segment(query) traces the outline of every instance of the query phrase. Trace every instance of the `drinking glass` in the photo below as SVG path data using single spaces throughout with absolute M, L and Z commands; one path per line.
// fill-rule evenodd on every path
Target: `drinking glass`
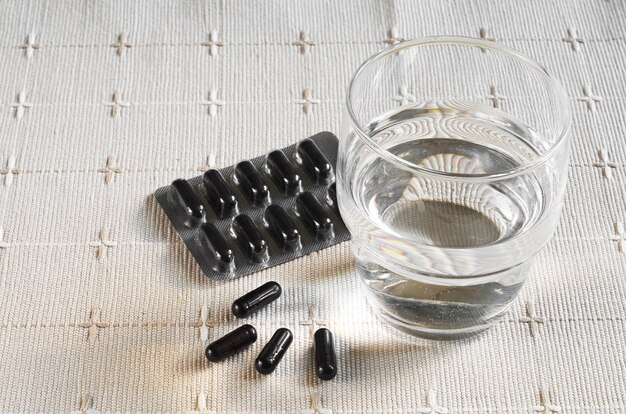
M 566 184 L 569 148 L 570 104 L 562 87 L 541 65 L 525 55 L 494 42 L 471 38 L 446 36 L 417 39 L 397 44 L 371 57 L 360 66 L 349 85 L 341 130 L 337 171 L 338 203 L 343 218 L 351 232 L 357 269 L 369 301 L 379 315 L 395 327 L 414 336 L 435 339 L 451 339 L 469 336 L 488 328 L 504 314 L 522 287 L 536 254 L 544 247 L 557 226 Z

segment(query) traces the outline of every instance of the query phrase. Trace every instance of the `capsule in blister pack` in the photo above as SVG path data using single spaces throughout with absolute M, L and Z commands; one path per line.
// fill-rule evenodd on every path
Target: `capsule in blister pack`
M 333 222 L 326 210 L 311 192 L 304 192 L 296 197 L 296 211 L 298 215 L 302 220 L 310 231 L 314 234 L 317 240 L 324 241 L 331 239 L 334 235 L 334 227 Z
M 301 190 L 302 180 L 293 165 L 282 151 L 277 150 L 269 153 L 267 157 L 267 162 L 266 164 L 268 172 L 283 195 L 292 196 L 296 194 Z
M 210 260 L 213 264 L 213 269 L 218 272 L 223 273 L 229 273 L 235 269 L 234 257 L 234 253 L 225 239 L 220 233 L 213 223 L 204 223 L 201 227 L 198 233 L 200 243 L 206 249 L 206 253 L 210 256 Z
M 272 235 L 279 246 L 283 251 L 292 252 L 296 251 L 301 248 L 301 238 L 299 230 L 294 222 L 287 212 L 280 205 L 272 204 L 266 208 L 264 215 L 265 226 Z
M 187 180 L 177 179 L 171 184 L 170 195 L 176 208 L 179 210 L 181 217 L 186 225 L 190 227 L 196 227 L 202 223 L 205 219 L 205 212 L 204 207 L 200 199 Z
M 257 207 L 265 205 L 270 202 L 270 194 L 269 189 L 258 170 L 256 168 L 250 161 L 241 161 L 235 168 L 235 173 L 234 178 L 241 191 L 252 206 Z
M 309 174 L 313 177 L 317 184 L 322 185 L 331 183 L 334 179 L 334 169 L 326 157 L 315 143 L 310 139 L 306 139 L 297 144 L 297 159 L 305 168 Z
M 238 202 L 233 192 L 232 192 L 225 179 L 219 171 L 212 169 L 206 172 L 203 176 L 203 183 L 207 198 L 209 204 L 218 218 L 232 217 L 238 213 Z
M 226 279 L 244 275 L 289 261 L 349 239 L 350 235 L 339 215 L 337 205 L 334 168 L 337 157 L 337 139 L 332 133 L 322 132 L 283 149 L 269 151 L 265 154 L 218 170 L 212 169 L 199 176 L 187 180 L 177 179 L 171 185 L 159 188 L 155 193 L 155 197 L 181 238 L 204 273 L 213 279 Z
M 242 250 L 250 261 L 254 263 L 263 263 L 269 258 L 268 251 L 268 246 L 261 233 L 249 216 L 244 214 L 240 214 L 233 220 L 232 231 L 233 229 L 233 234 L 238 241 Z

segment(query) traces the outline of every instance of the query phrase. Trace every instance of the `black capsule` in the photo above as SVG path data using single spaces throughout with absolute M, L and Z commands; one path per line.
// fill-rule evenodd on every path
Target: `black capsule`
M 292 342 L 293 338 L 292 332 L 286 328 L 281 328 L 277 330 L 258 356 L 255 362 L 255 367 L 258 372 L 264 375 L 268 375 L 274 371 L 280 362 Z
M 338 210 L 337 198 L 336 193 L 336 183 L 333 183 L 328 187 L 327 192 L 327 198 L 329 202 L 330 205 L 336 210 Z
M 270 281 L 244 295 L 233 302 L 232 307 L 232 312 L 236 317 L 241 318 L 247 317 L 260 310 L 281 296 L 282 290 L 280 285 L 276 282 Z
M 328 184 L 334 180 L 334 176 L 333 167 L 315 143 L 310 139 L 304 139 L 297 145 L 297 153 L 303 165 L 309 173 L 314 179 L 318 185 L 324 185 Z
M 334 237 L 334 226 L 331 219 L 323 207 L 312 193 L 308 192 L 303 192 L 296 197 L 296 211 L 298 215 L 313 234 L 315 234 L 318 241 L 325 241 Z
M 289 196 L 293 196 L 299 192 L 301 188 L 302 180 L 293 165 L 281 150 L 277 150 L 269 153 L 267 157 L 266 163 L 269 173 L 282 194 Z
M 235 268 L 235 257 L 234 253 L 230 248 L 227 242 L 213 223 L 204 223 L 201 227 L 198 236 L 202 245 L 208 250 L 211 259 L 213 263 L 213 269 L 218 272 L 225 273 L 232 272 Z
M 289 214 L 280 205 L 272 204 L 266 208 L 264 216 L 267 227 L 272 236 L 283 251 L 293 252 L 301 248 L 301 236 L 299 231 Z
M 261 263 L 266 261 L 269 257 L 267 242 L 263 238 L 259 230 L 250 217 L 244 214 L 240 214 L 234 218 L 232 228 L 235 236 L 243 250 L 251 262 L 256 263 Z
M 220 218 L 231 217 L 238 213 L 238 203 L 236 198 L 221 173 L 217 170 L 211 169 L 204 173 L 203 178 L 203 184 L 211 207 L 215 213 Z
M 320 328 L 314 333 L 315 357 L 315 367 L 316 375 L 322 380 L 331 380 L 337 375 L 337 365 L 333 335 L 327 328 Z
M 257 334 L 255 328 L 248 324 L 246 324 L 230 332 L 207 346 L 205 353 L 208 360 L 212 362 L 218 362 L 234 354 L 257 341 Z
M 171 183 L 171 190 L 172 198 L 178 203 L 179 209 L 184 215 L 184 220 L 186 225 L 192 227 L 196 227 L 205 220 L 205 209 L 199 197 L 189 182 L 183 179 L 177 179 Z
M 269 204 L 270 200 L 270 194 L 268 186 L 265 183 L 260 173 L 250 161 L 242 161 L 235 166 L 235 178 L 242 191 L 251 205 L 257 207 Z

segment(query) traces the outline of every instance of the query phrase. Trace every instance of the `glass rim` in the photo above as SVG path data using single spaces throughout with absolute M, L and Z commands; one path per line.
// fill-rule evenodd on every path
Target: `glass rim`
M 500 180 L 514 177 L 545 163 L 567 138 L 570 130 L 572 121 L 571 108 L 567 95 L 560 82 L 547 71 L 539 62 L 516 50 L 502 45 L 496 42 L 470 37 L 445 35 L 447 36 L 434 36 L 417 38 L 404 41 L 383 49 L 366 59 L 357 69 L 350 80 L 346 97 L 346 107 L 354 129 L 367 145 L 379 155 L 392 163 L 401 165 L 406 169 L 415 170 L 426 175 L 437 177 L 453 178 L 465 181 L 484 181 L 485 177 L 491 180 Z M 353 110 L 351 102 L 355 83 L 364 70 L 372 64 L 391 54 L 407 49 L 428 44 L 445 44 L 469 46 L 475 46 L 485 49 L 490 49 L 507 55 L 540 72 L 558 92 L 558 99 L 563 102 L 564 115 L 555 121 L 559 127 L 557 138 L 546 151 L 536 159 L 528 163 L 494 173 L 476 174 L 471 174 L 441 171 L 428 168 L 406 160 L 388 151 L 372 140 L 362 127 Z

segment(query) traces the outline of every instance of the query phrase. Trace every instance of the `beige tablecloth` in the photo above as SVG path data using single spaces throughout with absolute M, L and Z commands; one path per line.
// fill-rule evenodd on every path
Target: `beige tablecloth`
M 208 411 L 217 413 L 292 412 L 315 413 L 481 413 L 485 412 L 610 413 L 626 412 L 626 74 L 626 6 L 623 0 L 359 1 L 355 2 L 214 0 L 210 1 L 5 1 L 0 9 L 0 412 Z M 227 284 L 206 279 L 171 229 L 150 193 L 177 177 L 193 177 L 210 166 L 226 166 L 326 129 L 338 131 L 345 86 L 358 64 L 375 51 L 401 39 L 435 34 L 456 34 L 487 38 L 520 50 L 542 62 L 562 80 L 574 108 L 573 145 L 565 212 L 555 237 L 537 259 L 529 281 L 506 319 L 476 339 L 446 343 L 422 343 L 388 330 L 366 307 L 347 243 Z M 272 278 L 284 285 L 282 300 L 251 319 L 261 338 L 252 348 L 223 364 L 209 364 L 202 354 L 207 342 L 238 326 L 228 307 L 234 297 Z M 333 382 L 321 383 L 313 373 L 310 330 L 325 325 L 337 335 L 340 374 Z M 294 330 L 295 340 L 279 370 L 264 378 L 254 371 L 253 359 L 272 332 L 282 325 Z

